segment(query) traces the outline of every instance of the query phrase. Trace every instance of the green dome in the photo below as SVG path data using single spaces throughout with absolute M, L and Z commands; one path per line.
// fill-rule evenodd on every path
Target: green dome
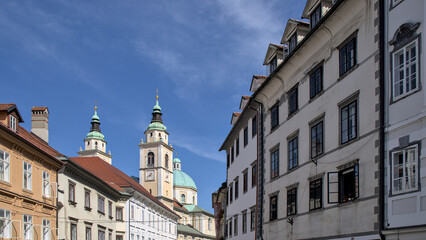
M 104 136 L 101 132 L 95 131 L 91 131 L 93 132 L 89 132 L 87 135 L 87 138 L 90 139 L 95 139 L 104 140 Z
M 101 122 L 98 120 L 100 120 L 97 114 L 97 113 L 96 109 L 95 112 L 93 116 L 92 117 L 92 121 L 99 122 Z
M 174 158 L 173 161 L 173 163 L 181 163 L 181 160 L 177 158 Z
M 156 112 L 161 112 L 162 109 L 161 108 L 158 103 L 158 99 L 157 98 L 155 106 L 153 107 L 153 111 Z
M 173 172 L 173 185 L 176 186 L 191 188 L 192 188 L 195 190 L 197 190 L 197 188 L 194 181 L 193 180 L 189 175 L 180 170 L 176 170 L 176 168 Z M 179 158 L 178 160 L 180 161 Z
M 157 130 L 166 131 L 166 127 L 160 122 L 153 122 L 148 126 L 147 130 Z

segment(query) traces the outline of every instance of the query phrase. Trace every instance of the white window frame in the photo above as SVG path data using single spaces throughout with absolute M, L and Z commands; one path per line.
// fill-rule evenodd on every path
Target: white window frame
M 11 238 L 11 214 L 9 210 L 4 209 L 0 209 L 0 237 L 3 238 Z
M 44 171 L 42 171 L 42 178 L 43 176 L 42 182 L 43 196 L 48 197 L 49 199 L 50 195 L 50 174 L 48 172 Z
M 9 153 L 2 150 L 0 150 L 0 180 L 8 182 L 10 182 L 10 157 Z
M 9 127 L 14 131 L 16 131 L 16 118 L 12 115 L 10 115 L 9 123 Z
M 105 230 L 101 229 L 98 229 L 98 240 L 106 240 Z
M 32 190 L 32 165 L 29 163 L 25 161 L 23 163 L 23 188 L 28 190 Z
M 32 216 L 30 215 L 25 215 L 24 213 L 23 218 L 23 239 L 33 239 L 33 231 Z
M 43 226 L 42 224 L 42 228 L 43 232 L 42 230 L 43 238 L 41 239 L 45 240 L 49 240 L 51 239 L 51 235 L 50 220 L 46 219 L 43 219 L 42 222 Z
M 392 194 L 398 194 L 410 192 L 418 190 L 419 182 L 419 166 L 418 145 L 416 144 L 407 147 L 401 150 L 391 152 L 392 159 L 391 166 L 391 176 Z M 395 178 L 395 172 L 396 164 L 402 167 L 403 176 Z M 403 163 L 401 164 L 397 164 L 395 161 L 395 156 L 402 153 Z M 395 181 L 399 180 L 402 185 L 400 190 L 395 190 Z M 407 182 L 410 178 L 411 173 L 412 174 L 411 179 L 415 180 L 413 181 L 414 186 L 410 187 L 407 187 Z M 411 164 L 407 161 L 408 156 L 412 159 Z M 407 167 L 412 169 L 412 171 L 408 171 Z
M 400 99 L 414 92 L 419 89 L 419 49 L 418 38 L 410 42 L 399 49 L 392 53 L 392 91 L 393 101 Z M 414 64 L 415 68 L 416 87 L 411 89 L 407 90 L 407 80 L 406 71 L 407 67 L 410 67 Z M 399 71 L 397 70 L 402 69 L 403 73 L 403 80 L 399 79 L 398 82 L 402 82 L 403 92 L 396 97 L 396 77 L 399 76 L 400 71 Z M 407 64 L 406 59 L 406 55 L 407 49 L 410 49 L 415 46 L 415 50 L 416 56 L 413 64 L 411 61 Z M 397 68 L 395 67 L 397 60 L 397 56 L 401 55 L 401 51 L 404 57 L 403 66 Z M 412 72 L 409 77 L 411 79 Z

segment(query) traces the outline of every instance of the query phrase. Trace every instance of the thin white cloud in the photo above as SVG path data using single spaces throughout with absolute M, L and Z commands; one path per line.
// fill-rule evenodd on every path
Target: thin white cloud
M 171 140 L 173 140 L 172 144 L 179 147 L 183 148 L 201 157 L 225 163 L 225 158 L 222 153 L 218 152 L 217 143 L 211 139 L 206 137 L 195 136 L 195 134 L 190 136 L 184 136 L 183 134 L 175 133 Z

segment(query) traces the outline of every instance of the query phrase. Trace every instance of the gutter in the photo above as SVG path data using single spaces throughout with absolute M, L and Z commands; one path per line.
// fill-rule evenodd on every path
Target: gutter
M 257 181 L 258 179 L 256 190 L 257 188 L 256 211 L 256 217 L 258 224 L 255 225 L 255 238 L 258 239 L 258 237 L 263 240 L 263 197 L 264 199 L 263 192 L 263 182 L 264 176 L 263 171 L 264 141 L 263 143 L 264 136 L 263 127 L 264 129 L 263 112 L 263 107 L 264 109 L 263 103 L 256 100 L 252 100 L 260 106 L 260 110 L 258 112 L 258 116 L 260 116 L 260 128 L 258 128 L 258 155 L 257 172 L 258 176 Z

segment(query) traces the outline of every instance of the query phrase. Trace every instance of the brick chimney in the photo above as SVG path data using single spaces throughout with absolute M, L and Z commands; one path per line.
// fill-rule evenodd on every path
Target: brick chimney
M 49 112 L 47 107 L 33 107 L 31 110 L 32 113 L 31 118 L 31 132 L 33 133 L 48 143 L 49 134 L 48 133 L 48 124 Z

